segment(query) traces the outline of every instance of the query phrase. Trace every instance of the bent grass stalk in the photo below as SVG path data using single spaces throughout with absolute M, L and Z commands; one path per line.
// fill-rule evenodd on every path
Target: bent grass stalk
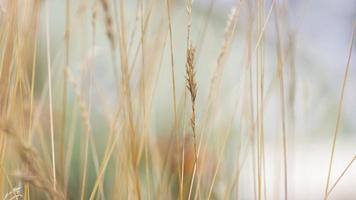
M 329 184 L 331 175 L 332 167 L 334 159 L 334 155 L 336 147 L 336 142 L 339 131 L 342 110 L 343 108 L 344 100 L 346 85 L 348 79 L 350 68 L 350 67 L 352 52 L 354 44 L 356 27 L 356 21 L 355 19 L 352 31 L 352 35 L 351 37 L 346 66 L 343 80 L 340 98 L 338 108 L 337 116 L 336 121 L 336 125 L 333 137 L 332 146 L 329 164 L 327 177 L 326 186 L 324 194 L 324 200 L 328 199 Z

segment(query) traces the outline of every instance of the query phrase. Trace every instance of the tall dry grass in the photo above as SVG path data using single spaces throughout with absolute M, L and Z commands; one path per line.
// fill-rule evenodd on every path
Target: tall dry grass
M 297 70 L 295 63 L 295 35 L 288 21 L 288 3 L 279 1 L 239 0 L 229 15 L 224 13 L 225 27 L 217 35 L 222 47 L 215 52 L 214 62 L 206 53 L 209 48 L 206 36 L 213 20 L 215 0 L 211 0 L 208 11 L 199 18 L 193 1 L 155 0 L 134 2 L 121 0 L 63 1 L 64 7 L 59 11 L 64 22 L 59 46 L 53 38 L 54 30 L 58 31 L 54 17 L 51 1 L 30 0 L 26 1 L 1 0 L 0 45 L 0 198 L 11 199 L 237 199 L 242 198 L 266 199 L 272 192 L 277 199 L 293 199 L 290 164 L 294 141 Z M 266 149 L 268 134 L 265 122 L 270 98 L 279 98 L 273 121 L 278 123 L 274 140 L 280 145 L 281 155 L 277 158 L 282 164 L 275 169 L 284 173 L 273 182 L 266 171 L 269 153 Z M 339 103 L 324 197 L 326 199 L 352 166 L 355 156 L 333 183 L 330 179 L 334 160 L 347 81 L 350 69 L 355 33 L 354 25 Z M 235 74 L 234 89 L 224 87 L 228 65 L 237 57 L 242 62 L 233 64 L 241 74 Z M 105 61 L 95 65 L 98 45 L 106 49 Z M 164 119 L 157 117 L 157 110 L 168 101 L 169 109 L 165 110 Z M 242 55 L 235 55 L 236 44 L 243 49 Z M 269 41 L 266 31 L 276 35 L 276 40 Z M 205 86 L 203 80 L 211 68 L 211 74 Z M 250 182 L 243 182 L 242 175 L 250 177 Z M 110 81 L 109 87 L 100 83 Z M 234 103 L 224 106 L 228 100 Z M 272 57 L 268 51 L 274 51 Z M 274 62 L 267 62 L 267 57 Z

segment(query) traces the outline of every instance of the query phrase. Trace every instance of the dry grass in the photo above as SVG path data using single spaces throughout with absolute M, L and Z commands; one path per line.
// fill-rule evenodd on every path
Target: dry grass
M 118 0 L 64 1 L 60 16 L 55 16 L 52 2 L 36 0 L 22 1 L 0 0 L 0 197 L 4 199 L 129 199 L 266 199 L 273 195 L 277 199 L 293 199 L 293 158 L 296 135 L 298 110 L 296 105 L 302 97 L 297 96 L 299 83 L 296 56 L 296 31 L 292 31 L 288 19 L 288 4 L 278 1 L 238 0 L 229 15 L 223 14 L 224 21 L 214 18 L 216 1 L 211 0 L 207 11 L 202 15 L 191 0 L 184 2 L 170 0 L 130 1 Z M 324 196 L 326 200 L 352 168 L 355 158 L 354 156 L 336 179 L 332 181 L 337 137 L 341 131 L 344 97 L 347 92 L 346 87 L 350 72 L 356 25 L 354 25 L 336 118 L 336 126 L 333 137 Z M 277 172 L 273 178 L 268 171 L 271 165 Z M 215 40 L 222 44 L 218 50 L 211 45 Z M 57 25 L 55 20 L 64 18 L 64 26 Z M 270 144 L 275 144 L 276 153 L 271 151 Z M 270 157 L 277 161 L 272 166 Z M 274 35 L 276 39 L 271 39 L 267 33 Z M 56 39 L 59 29 L 61 37 Z M 214 24 L 214 33 L 210 27 Z

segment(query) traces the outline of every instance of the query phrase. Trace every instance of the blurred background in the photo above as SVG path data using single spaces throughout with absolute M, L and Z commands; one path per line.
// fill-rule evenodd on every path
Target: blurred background
M 277 45 L 280 40 L 285 48 L 286 134 L 287 139 L 288 185 L 289 199 L 323 199 L 326 182 L 342 87 L 349 51 L 353 25 L 356 18 L 356 0 L 305 0 L 275 1 L 279 6 L 282 35 L 278 36 L 276 31 L 275 12 L 268 16 L 273 1 L 268 0 L 264 2 L 264 19 L 268 19 L 263 37 L 264 83 L 264 171 L 264 199 L 284 199 L 283 170 L 283 150 L 279 90 Z M 234 189 L 229 199 L 256 199 L 256 176 L 253 160 L 248 155 L 245 163 L 243 154 L 252 155 L 247 145 L 249 130 L 248 125 L 244 125 L 245 101 L 256 102 L 256 96 L 246 100 L 246 90 L 247 43 L 252 34 L 247 31 L 252 23 L 250 16 L 257 15 L 256 7 L 248 8 L 250 1 L 220 0 L 195 0 L 193 6 L 192 41 L 197 47 L 196 74 L 198 88 L 197 105 L 198 134 L 204 134 L 203 122 L 205 105 L 209 102 L 209 90 L 224 40 L 225 27 L 233 7 L 240 11 L 230 49 L 224 63 L 220 88 L 216 98 L 216 106 L 207 130 L 209 137 L 204 138 L 209 147 L 206 151 L 209 162 L 216 163 L 222 157 L 222 164 L 214 186 L 214 198 L 221 200 L 230 180 L 235 174 L 238 166 L 242 165 L 239 177 L 239 189 Z M 96 34 L 93 43 L 92 24 L 92 7 L 96 1 L 77 0 L 71 2 L 71 29 L 69 67 L 76 80 L 81 80 L 80 85 L 92 84 L 94 89 L 89 93 L 86 102 L 91 102 L 90 115 L 94 135 L 100 156 L 104 149 L 109 123 L 105 120 L 112 115 L 117 102 L 122 100 L 116 87 L 115 74 L 112 68 L 112 50 L 106 34 L 105 16 L 99 2 L 97 2 L 98 13 Z M 156 0 L 156 5 L 143 0 L 147 14 L 153 4 L 147 35 L 147 52 L 163 51 L 162 60 L 147 59 L 147 65 L 158 65 L 146 75 L 157 81 L 152 88 L 152 106 L 150 110 L 149 137 L 164 150 L 174 120 L 172 108 L 171 63 L 169 45 L 162 45 L 163 36 L 168 38 L 168 33 L 162 34 L 168 27 L 165 10 L 165 2 Z M 348 75 L 330 182 L 331 186 L 356 155 L 356 60 L 356 49 L 351 52 L 350 71 Z M 172 31 L 176 77 L 177 101 L 179 105 L 183 104 L 186 93 L 185 77 L 187 20 L 185 0 L 172 1 Z M 51 61 L 54 75 L 59 74 L 63 67 L 65 54 L 64 31 L 66 27 L 66 3 L 61 0 L 52 0 L 41 3 L 41 15 L 45 16 L 45 3 L 49 5 L 49 26 L 51 53 Z M 130 59 L 134 57 L 136 48 L 140 43 L 140 34 L 137 28 L 141 25 L 137 15 L 138 1 L 125 1 L 125 22 L 128 39 L 128 55 Z M 330 195 L 330 199 L 356 199 L 356 164 L 352 164 L 341 180 Z M 46 17 L 40 17 L 38 41 L 38 62 L 43 69 L 37 73 L 46 78 Z M 133 68 L 131 88 L 139 87 L 140 68 Z M 55 109 L 60 110 L 60 93 L 54 92 Z M 76 99 L 74 89 L 69 89 L 69 101 L 72 107 Z M 189 124 L 189 107 L 180 106 L 186 113 L 182 123 Z M 73 166 L 79 164 L 80 154 L 74 152 Z M 61 78 L 54 78 L 54 87 L 58 88 L 62 87 Z M 6 12 L 7 0 L 0 0 L 2 12 Z M 113 14 L 120 1 L 109 1 L 113 3 L 110 10 Z M 95 179 L 94 170 L 91 166 L 89 179 L 92 183 Z M 93 73 L 86 78 L 80 79 L 82 73 L 87 70 Z M 79 189 L 78 181 L 74 180 L 71 184 L 72 190 Z M 252 32 L 253 50 L 258 34 Z M 253 93 L 256 94 L 256 78 L 252 78 L 254 85 Z M 140 101 L 139 95 L 133 95 L 133 101 Z M 45 78 L 39 79 L 38 85 L 45 84 Z M 256 65 L 255 58 L 252 58 L 252 66 Z M 231 132 L 227 137 L 225 142 L 225 132 Z M 105 188 L 111 188 L 110 183 L 106 183 Z M 231 129 L 226 130 L 231 120 Z M 117 61 L 122 61 L 116 53 Z M 73 167 L 74 171 L 80 167 Z

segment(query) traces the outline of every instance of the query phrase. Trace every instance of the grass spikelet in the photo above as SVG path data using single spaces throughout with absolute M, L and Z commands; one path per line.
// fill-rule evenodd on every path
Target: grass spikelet
M 194 167 L 193 175 L 192 176 L 190 188 L 189 195 L 188 199 L 190 199 L 191 194 L 193 185 L 194 183 L 195 174 L 197 174 L 198 168 L 198 158 L 197 145 L 196 124 L 196 103 L 197 89 L 197 85 L 195 77 L 195 69 L 194 65 L 195 53 L 195 49 L 191 47 L 189 47 L 187 51 L 186 75 L 186 85 L 190 95 L 191 103 L 191 110 L 192 110 L 191 114 L 191 118 L 190 120 L 193 137 L 195 162 Z
M 64 199 L 64 197 L 58 188 L 54 189 L 51 179 L 47 178 L 50 177 L 53 179 L 49 174 L 43 173 L 46 171 L 36 152 L 31 145 L 25 143 L 25 142 L 20 135 L 19 131 L 13 126 L 13 122 L 9 121 L 1 121 L 0 126 L 0 134 L 6 136 L 11 139 L 12 139 L 13 143 L 13 147 L 16 151 L 21 161 L 26 167 L 24 170 L 19 171 L 15 172 L 15 176 L 21 179 L 25 183 L 29 183 L 44 191 L 53 199 Z
M 110 14 L 109 7 L 110 7 L 109 4 L 108 0 L 101 0 L 101 4 L 105 15 L 105 20 L 106 32 L 108 39 L 109 39 L 112 50 L 116 49 L 115 48 L 114 27 L 113 29 L 113 20 Z M 95 17 L 96 19 L 96 12 L 93 13 L 93 18 Z
M 187 55 L 186 72 L 186 78 L 187 88 L 190 94 L 192 105 L 192 111 L 195 111 L 195 106 L 197 91 L 197 85 L 195 77 L 196 72 L 195 71 L 194 63 L 195 53 L 195 49 L 191 47 L 190 47 L 187 52 L 188 57 Z M 193 131 L 195 129 L 195 125 L 194 128 L 192 127 Z M 193 120 L 193 116 L 192 119 L 193 122 L 195 119 Z M 194 125 L 196 124 L 194 123 L 193 123 Z

